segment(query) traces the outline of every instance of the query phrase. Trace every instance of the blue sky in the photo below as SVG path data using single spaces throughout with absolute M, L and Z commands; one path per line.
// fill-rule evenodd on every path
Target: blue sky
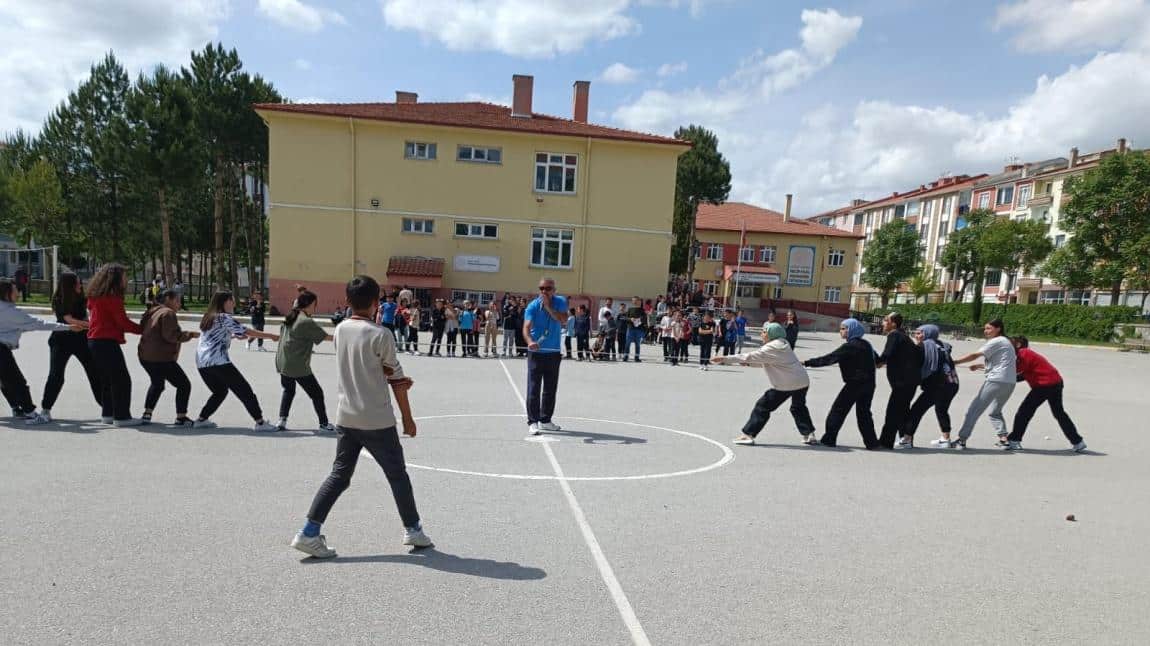
M 717 131 L 734 173 L 734 198 L 778 209 L 786 192 L 796 194 L 796 209 L 804 215 L 836 207 L 855 197 L 875 197 L 933 180 L 940 174 L 992 171 L 1010 157 L 1034 159 L 1065 155 L 1072 145 L 1086 151 L 1109 147 L 1123 135 L 1142 147 L 1150 140 L 1150 0 L 861 0 L 819 3 L 789 0 L 192 0 L 168 6 L 141 0 L 37 4 L 0 0 L 0 131 L 35 127 L 103 51 L 113 49 L 135 72 L 159 62 L 182 64 L 188 51 L 214 39 L 238 49 L 247 67 L 271 80 L 286 96 L 299 101 L 391 101 L 397 89 L 419 92 L 421 100 L 509 100 L 512 73 L 535 75 L 535 111 L 568 116 L 574 80 L 590 80 L 592 121 L 664 134 L 685 123 L 698 122 Z

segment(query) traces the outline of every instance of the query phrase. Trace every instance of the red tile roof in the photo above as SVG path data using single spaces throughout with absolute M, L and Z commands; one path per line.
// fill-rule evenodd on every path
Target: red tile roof
M 261 103 L 253 106 L 257 111 L 290 113 L 332 117 L 347 118 L 520 132 L 560 136 L 585 137 L 690 147 L 690 143 L 676 139 L 579 122 L 534 112 L 531 117 L 512 117 L 510 107 L 480 102 L 458 102 L 454 103 L 369 103 L 347 104 L 279 104 Z
M 445 258 L 391 256 L 389 260 L 387 275 L 410 276 L 442 277 L 444 272 Z
M 747 233 L 768 233 L 817 236 L 828 236 L 852 238 L 863 238 L 850 231 L 829 227 L 807 220 L 792 218 L 788 221 L 784 221 L 782 213 L 738 202 L 728 202 L 721 205 L 700 204 L 697 215 L 696 230 L 729 231 L 741 232 L 745 221 Z

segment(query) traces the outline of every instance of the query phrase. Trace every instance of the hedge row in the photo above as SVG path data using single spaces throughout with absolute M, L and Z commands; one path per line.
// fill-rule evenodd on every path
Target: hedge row
M 908 321 L 936 322 L 967 326 L 974 331 L 986 321 L 1002 317 L 1009 335 L 1050 336 L 1107 341 L 1113 340 L 1115 325 L 1139 320 L 1139 308 L 1122 306 L 1108 307 L 1094 307 L 1083 305 L 1058 304 L 1024 305 L 983 304 L 980 322 L 972 319 L 972 305 L 968 303 L 937 303 L 933 304 L 899 304 L 890 306 L 887 311 L 898 311 Z M 873 313 L 885 313 L 875 309 Z

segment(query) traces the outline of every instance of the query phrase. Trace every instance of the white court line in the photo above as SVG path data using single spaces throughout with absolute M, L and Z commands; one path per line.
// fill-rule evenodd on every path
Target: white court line
M 562 469 L 549 443 L 541 443 L 557 480 L 568 502 L 574 517 L 597 566 L 602 579 L 607 587 L 624 623 L 629 631 L 633 642 L 637 646 L 650 646 L 650 642 L 621 585 L 617 578 L 580 506 Z M 525 399 L 502 359 L 499 362 L 520 403 L 525 403 Z

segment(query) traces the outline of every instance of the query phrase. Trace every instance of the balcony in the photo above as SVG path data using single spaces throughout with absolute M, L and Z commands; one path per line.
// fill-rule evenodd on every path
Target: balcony
M 1049 207 L 1052 203 L 1052 194 L 1048 192 L 1035 195 L 1030 198 L 1025 208 L 1030 208 Z
M 1033 290 L 1040 289 L 1043 285 L 1043 278 L 1017 278 L 1017 288 L 1021 290 Z

